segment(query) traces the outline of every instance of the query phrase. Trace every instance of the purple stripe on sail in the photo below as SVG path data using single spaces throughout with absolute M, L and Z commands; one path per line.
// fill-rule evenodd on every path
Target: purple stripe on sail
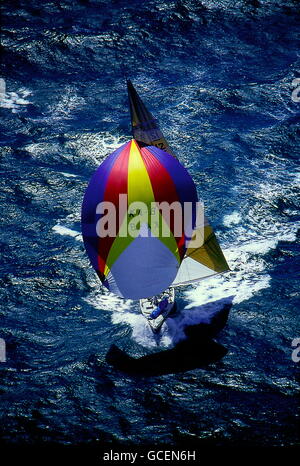
M 95 220 L 96 208 L 99 202 L 103 201 L 105 189 L 110 172 L 116 160 L 119 155 L 130 142 L 127 142 L 107 157 L 98 168 L 95 172 L 91 179 L 85 194 L 82 206 L 82 227 L 84 228 L 87 224 L 91 223 L 93 224 Z
M 98 255 L 97 251 L 99 239 L 96 232 L 96 226 L 99 215 L 96 215 L 96 210 L 97 206 L 104 198 L 105 190 L 110 172 L 116 160 L 129 142 L 127 142 L 107 157 L 94 173 L 86 190 L 82 206 L 81 218 L 81 222 L 83 238 L 86 250 L 93 266 L 97 270 L 99 269 L 98 262 Z

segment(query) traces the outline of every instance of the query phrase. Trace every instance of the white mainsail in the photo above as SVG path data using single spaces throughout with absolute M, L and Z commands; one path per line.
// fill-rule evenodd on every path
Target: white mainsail
M 176 277 L 171 286 L 175 286 L 186 285 L 229 270 L 229 267 L 210 224 L 204 215 L 204 221 L 201 225 L 197 225 L 192 236 L 192 242 L 197 235 L 200 240 L 199 246 L 195 247 L 188 247 L 184 258 L 181 264 Z

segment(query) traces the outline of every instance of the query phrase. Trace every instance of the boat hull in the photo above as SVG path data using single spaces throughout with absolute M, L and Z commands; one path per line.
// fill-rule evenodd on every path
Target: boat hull
M 157 333 L 167 318 L 176 308 L 175 295 L 174 288 L 170 288 L 158 295 L 151 298 L 140 299 L 140 308 L 142 315 L 146 318 L 151 329 L 155 333 Z M 154 318 L 151 318 L 151 314 L 157 309 L 159 302 L 163 300 L 164 298 L 168 298 L 168 304 L 158 317 Z

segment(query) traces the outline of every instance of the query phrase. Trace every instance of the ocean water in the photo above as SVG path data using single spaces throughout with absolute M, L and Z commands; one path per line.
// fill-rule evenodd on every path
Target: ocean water
M 1 112 L 1 289 L 0 336 L 6 345 L 6 362 L 0 362 L 1 436 L 2 445 L 69 445 L 172 446 L 292 446 L 299 445 L 298 420 L 299 369 L 292 357 L 292 340 L 300 336 L 299 321 L 299 120 L 300 102 L 291 98 L 299 75 L 299 5 L 293 0 L 211 1 L 101 1 L 91 0 L 51 2 L 16 0 L 3 5 L 2 31 Z M 130 77 L 145 103 L 157 118 L 175 154 L 192 175 L 232 271 L 178 291 L 178 310 L 165 324 L 156 338 L 139 312 L 137 302 L 122 300 L 103 289 L 89 264 L 80 233 L 80 213 L 82 198 L 92 173 L 110 152 L 130 138 L 129 113 L 124 77 Z

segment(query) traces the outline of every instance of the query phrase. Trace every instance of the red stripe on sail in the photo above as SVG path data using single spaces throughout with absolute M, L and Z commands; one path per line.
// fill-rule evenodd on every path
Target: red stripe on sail
M 170 204 L 176 201 L 181 202 L 177 192 L 176 187 L 171 175 L 151 151 L 151 148 L 142 147 L 141 150 L 142 158 L 147 170 L 151 183 L 156 203 L 157 202 L 166 202 Z M 182 259 L 185 251 L 184 230 L 183 214 L 182 217 L 182 230 L 183 234 L 179 237 L 174 237 L 178 246 L 180 256 Z M 174 233 L 174 216 L 171 214 L 170 219 L 164 216 L 164 219 L 168 225 L 172 233 Z

